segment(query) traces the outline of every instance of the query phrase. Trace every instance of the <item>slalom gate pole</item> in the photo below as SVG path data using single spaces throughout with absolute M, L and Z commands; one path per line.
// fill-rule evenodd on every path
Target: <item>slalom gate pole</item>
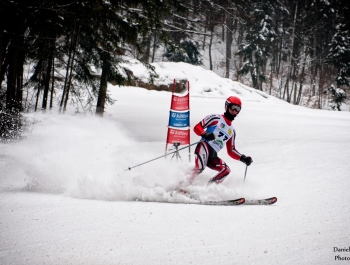
M 188 145 L 184 147 L 174 151 L 161 156 L 155 158 L 150 160 L 134 166 L 127 168 L 129 169 L 127 169 L 123 171 L 131 170 L 131 169 L 145 164 L 161 158 L 174 153 L 184 149 L 187 148 L 188 148 L 193 145 L 195 145 L 203 141 L 199 141 L 197 142 L 196 142 L 192 144 Z

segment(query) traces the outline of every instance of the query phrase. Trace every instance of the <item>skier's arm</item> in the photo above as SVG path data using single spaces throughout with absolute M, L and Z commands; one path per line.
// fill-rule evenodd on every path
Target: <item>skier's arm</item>
M 205 133 L 205 131 L 201 124 L 201 122 L 200 122 L 193 128 L 195 129 L 193 129 L 195 133 L 199 136 L 200 136 Z
M 241 154 L 236 150 L 234 140 L 234 136 L 226 143 L 227 151 L 230 157 L 236 160 L 239 160 L 244 163 L 248 166 L 253 162 L 252 158 L 250 156 L 246 156 L 243 154 Z
M 200 136 L 205 139 L 205 140 L 210 141 L 215 139 L 215 135 L 212 133 L 207 133 L 206 131 L 201 124 L 201 122 L 197 124 L 194 128 L 194 132 L 199 136 Z
M 199 136 L 203 136 L 206 132 L 206 129 L 211 126 L 215 126 L 219 121 L 220 120 L 220 116 L 218 115 L 208 115 L 196 125 L 193 129 L 195 133 Z
M 232 158 L 236 160 L 240 160 L 241 156 L 241 154 L 236 150 L 234 142 L 234 137 L 232 137 L 228 142 L 227 140 L 226 146 L 228 155 Z

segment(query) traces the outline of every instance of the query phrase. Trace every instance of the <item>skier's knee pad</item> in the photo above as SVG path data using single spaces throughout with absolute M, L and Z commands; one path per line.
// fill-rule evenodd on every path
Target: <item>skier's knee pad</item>
M 231 171 L 229 167 L 225 164 L 224 164 L 222 169 L 218 175 L 218 176 L 225 177 L 229 175 Z
M 209 156 L 209 152 L 208 145 L 204 142 L 202 142 L 197 145 L 197 146 L 194 153 L 195 153 L 195 164 L 197 169 L 198 167 L 198 170 L 203 171 L 206 167 L 208 163 Z
M 225 164 L 225 170 L 226 174 L 225 172 L 226 176 L 230 174 L 231 171 L 229 167 Z
M 197 154 L 195 154 L 195 168 L 198 172 L 199 175 L 205 168 L 207 164 L 207 161 L 202 159 L 202 157 Z
M 218 184 L 224 181 L 226 177 L 230 174 L 231 171 L 229 167 L 224 163 L 222 166 L 221 170 L 216 176 L 212 178 L 212 181 L 217 183 Z

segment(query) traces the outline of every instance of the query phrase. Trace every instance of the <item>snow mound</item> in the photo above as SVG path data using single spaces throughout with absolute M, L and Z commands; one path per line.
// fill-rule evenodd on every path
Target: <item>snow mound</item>
M 212 71 L 211 70 L 207 70 L 199 66 L 195 66 L 187 63 L 179 62 L 178 63 L 172 62 L 161 62 L 157 63 L 151 63 L 159 77 L 154 80 L 155 85 L 168 85 L 173 83 L 173 80 L 188 80 L 190 83 L 190 92 L 192 97 L 213 97 L 226 98 L 230 96 L 238 96 L 245 101 L 268 102 L 283 104 L 287 104 L 286 102 L 269 95 L 262 91 L 257 90 L 230 79 L 221 77 Z M 123 67 L 133 72 L 133 75 L 144 82 L 149 82 L 150 78 L 150 71 L 141 62 L 135 59 L 128 59 L 128 63 L 123 65 Z

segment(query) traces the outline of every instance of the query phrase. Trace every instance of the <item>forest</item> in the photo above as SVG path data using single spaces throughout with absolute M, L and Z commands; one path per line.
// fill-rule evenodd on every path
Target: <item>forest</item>
M 123 85 L 128 81 L 120 66 L 129 57 L 138 59 L 152 71 L 150 63 L 160 61 L 183 62 L 198 65 L 203 65 L 203 55 L 207 53 L 210 70 L 219 67 L 223 76 L 240 82 L 296 105 L 306 105 L 313 108 L 324 109 L 325 95 L 331 100 L 331 108 L 339 110 L 348 93 L 350 68 L 349 1 L 345 0 L 195 0 L 77 0 L 19 0 L 15 1 L 1 0 L 0 8 L 0 137 L 9 138 L 22 127 L 21 113 L 56 108 L 63 113 L 67 108 L 67 104 L 80 105 L 84 111 L 103 116 L 106 104 L 114 102 L 107 92 L 107 83 Z M 224 57 L 217 67 L 212 58 L 214 48 L 219 42 L 224 51 Z

